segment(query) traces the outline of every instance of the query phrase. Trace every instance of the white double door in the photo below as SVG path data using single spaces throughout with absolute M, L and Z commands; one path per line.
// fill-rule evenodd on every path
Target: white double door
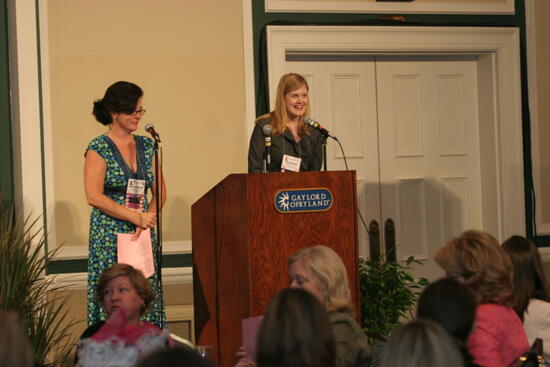
M 379 223 L 383 250 L 384 246 L 384 223 L 390 218 L 394 223 L 398 259 L 402 260 L 412 255 L 425 263 L 414 268 L 417 275 L 435 279 L 443 274 L 432 259 L 433 252 L 454 236 L 468 228 L 482 228 L 481 185 L 476 60 L 472 57 L 443 57 L 385 56 L 381 57 L 363 57 L 351 61 L 319 60 L 293 61 L 285 63 L 286 72 L 296 72 L 305 76 L 310 84 L 310 101 L 313 117 L 337 136 L 345 151 L 349 168 L 357 171 L 358 206 L 367 224 L 374 220 Z M 329 170 L 345 170 L 343 157 L 336 142 L 328 141 L 327 158 Z M 369 255 L 367 231 L 359 220 L 360 236 L 359 250 L 361 255 Z

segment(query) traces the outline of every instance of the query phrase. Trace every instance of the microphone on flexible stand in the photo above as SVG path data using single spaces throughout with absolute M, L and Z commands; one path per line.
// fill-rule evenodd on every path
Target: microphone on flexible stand
M 156 131 L 153 124 L 151 123 L 149 123 L 145 125 L 145 131 L 146 131 L 151 134 L 151 135 L 153 138 L 157 143 L 161 143 L 160 137 Z
M 326 129 L 322 127 L 319 123 L 308 116 L 305 116 L 303 120 L 305 124 L 310 126 L 321 132 L 322 136 L 329 137 L 335 140 L 339 140 L 337 138 Z
M 268 168 L 271 163 L 271 142 L 272 126 L 269 124 L 265 124 L 262 129 L 264 136 L 264 141 L 265 149 L 263 155 L 263 173 L 267 173 L 268 172 Z

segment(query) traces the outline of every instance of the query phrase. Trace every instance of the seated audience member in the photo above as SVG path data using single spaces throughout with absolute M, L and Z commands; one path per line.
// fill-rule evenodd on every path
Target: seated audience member
M 213 367 L 212 363 L 206 359 L 202 358 L 196 351 L 186 346 L 179 346 L 165 350 L 158 350 L 141 359 L 136 365 L 136 367 Z
M 326 311 L 313 295 L 308 292 L 298 289 L 291 289 L 287 288 L 276 295 L 270 302 L 260 327 L 256 348 L 256 362 L 258 367 L 335 367 L 335 347 L 330 323 Z
M 169 341 L 169 333 L 148 322 L 141 321 L 139 317 L 145 313 L 153 300 L 153 296 L 150 282 L 144 277 L 142 272 L 126 264 L 115 264 L 103 272 L 99 280 L 96 292 L 96 300 L 102 304 L 108 317 L 108 321 L 102 321 L 87 328 L 81 337 L 77 352 L 77 365 L 85 367 L 90 366 L 133 366 L 141 356 L 157 349 L 167 348 Z
M 430 320 L 421 319 L 417 319 L 399 328 L 392 334 L 383 351 L 379 366 L 382 367 L 450 367 L 460 367 L 464 366 L 463 359 L 455 343 L 444 329 Z
M 324 246 L 315 246 L 301 249 L 291 256 L 288 261 L 289 271 L 289 287 L 294 288 L 300 288 L 308 291 L 316 297 L 328 312 L 334 337 L 336 349 L 336 367 L 359 367 L 369 365 L 371 355 L 368 343 L 368 339 L 355 319 L 353 313 L 353 309 L 346 268 L 340 256 L 331 248 Z
M 468 351 L 473 357 L 473 363 L 487 367 L 506 367 L 514 365 L 518 359 L 529 347 L 527 339 L 521 321 L 512 308 L 513 267 L 509 256 L 492 235 L 482 231 L 470 230 L 463 233 L 436 251 L 434 255 L 434 259 L 448 275 L 462 283 L 471 291 L 479 305 L 476 310 L 475 327 L 467 342 Z
M 550 287 L 544 272 L 538 250 L 534 244 L 525 238 L 520 236 L 512 236 L 502 244 L 503 248 L 507 251 L 511 258 L 514 266 L 514 309 L 518 315 L 523 321 L 525 331 L 530 345 L 538 338 L 542 339 L 545 352 L 545 359 L 549 365 L 550 363 Z
M 21 367 L 32 367 L 33 365 L 31 348 L 28 340 L 20 324 L 16 313 L 0 310 L 0 366 Z
M 467 339 L 473 329 L 476 309 L 476 303 L 474 297 L 466 287 L 454 279 L 448 278 L 443 278 L 433 283 L 426 287 L 419 298 L 416 317 L 433 321 L 442 327 L 453 339 L 456 343 L 464 359 L 465 366 L 475 366 L 469 353 L 466 346 Z

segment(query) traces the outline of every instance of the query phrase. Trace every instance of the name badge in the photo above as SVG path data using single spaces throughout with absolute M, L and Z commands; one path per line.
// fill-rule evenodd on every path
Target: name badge
M 146 184 L 146 180 L 134 179 L 129 179 L 127 187 L 126 195 L 125 200 L 125 207 L 133 211 L 139 212 L 143 212 L 144 208 L 145 188 Z
M 301 163 L 301 158 L 299 158 L 285 154 L 282 159 L 281 170 L 282 172 L 286 171 L 299 172 Z

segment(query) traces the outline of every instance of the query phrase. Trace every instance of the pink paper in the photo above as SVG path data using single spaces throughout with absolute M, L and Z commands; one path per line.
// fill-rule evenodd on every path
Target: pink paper
M 255 361 L 256 353 L 257 338 L 259 331 L 263 318 L 263 316 L 258 316 L 247 318 L 242 320 L 242 332 L 243 346 L 246 354 L 246 358 Z
M 139 270 L 141 270 L 146 278 L 151 277 L 154 273 L 154 266 L 150 228 L 142 232 L 136 241 L 131 240 L 133 234 L 129 234 L 117 233 L 117 243 L 118 263 L 123 263 L 128 264 Z

